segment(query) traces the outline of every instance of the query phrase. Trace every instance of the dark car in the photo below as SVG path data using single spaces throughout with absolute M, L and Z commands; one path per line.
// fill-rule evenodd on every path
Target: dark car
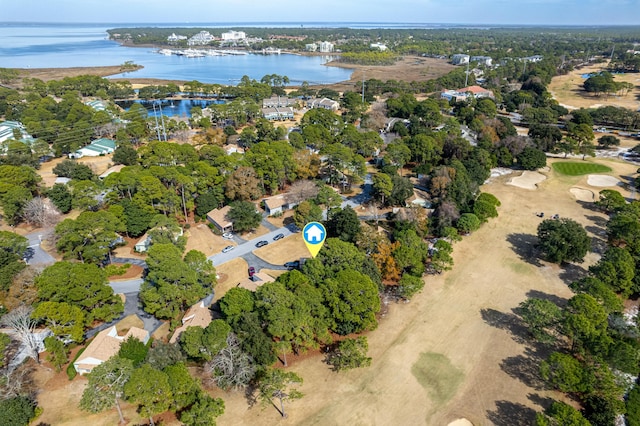
M 289 270 L 298 269 L 300 266 L 300 261 L 292 261 L 291 262 L 287 262 L 283 265 Z
M 274 242 L 275 241 L 277 241 L 283 238 L 284 238 L 284 234 L 281 233 L 276 235 L 273 237 Z
M 257 243 L 256 242 L 256 247 L 262 247 L 268 244 L 268 241 L 264 240 L 262 240 Z
M 249 277 L 253 277 L 253 275 L 254 275 L 256 271 L 255 270 L 255 266 L 254 268 L 253 266 L 248 268 L 248 273 Z

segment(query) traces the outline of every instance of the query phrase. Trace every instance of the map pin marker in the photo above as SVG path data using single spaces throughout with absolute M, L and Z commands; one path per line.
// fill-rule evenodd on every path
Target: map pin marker
M 313 258 L 315 258 L 324 244 L 326 237 L 326 229 L 321 223 L 317 222 L 310 222 L 304 227 L 303 232 L 303 238 L 306 245 Z

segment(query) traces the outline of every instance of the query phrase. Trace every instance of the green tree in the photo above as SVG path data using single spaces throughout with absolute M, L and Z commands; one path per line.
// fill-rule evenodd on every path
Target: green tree
M 407 300 L 411 299 L 416 293 L 420 292 L 423 288 L 425 283 L 422 277 L 418 277 L 407 273 L 405 273 L 401 278 L 398 283 L 397 290 L 399 296 Z
M 599 199 L 593 204 L 595 204 L 606 212 L 610 214 L 622 209 L 627 203 L 624 197 L 616 190 L 605 189 L 599 192 Z
M 618 247 L 609 247 L 600 260 L 588 270 L 598 279 L 626 298 L 634 291 L 635 261 L 630 253 L 625 249 Z
M 201 391 L 199 384 L 190 374 L 184 363 L 179 363 L 165 367 L 163 371 L 167 376 L 173 398 L 171 402 L 171 408 L 173 412 L 178 412 L 195 403 L 198 395 Z
M 80 409 L 93 413 L 98 413 L 116 407 L 120 419 L 120 423 L 125 423 L 120 405 L 119 400 L 123 398 L 125 391 L 125 385 L 129 380 L 134 369 L 132 361 L 128 359 L 124 359 L 114 356 L 103 363 L 95 367 L 88 376 L 88 383 L 83 392 L 80 404 Z M 149 382 L 150 387 L 154 386 L 153 382 Z
M 141 416 L 149 418 L 150 424 L 154 426 L 153 416 L 168 410 L 173 399 L 171 388 L 167 374 L 161 371 L 156 370 L 147 364 L 143 364 L 140 368 L 134 370 L 124 387 L 124 394 L 129 401 L 138 405 Z
M 132 166 L 138 164 L 138 157 L 137 153 L 135 149 L 129 145 L 124 144 L 119 146 L 115 150 L 112 158 L 115 164 L 121 164 L 127 166 Z
M 640 387 L 637 383 L 630 391 L 626 400 L 626 414 L 625 418 L 627 426 L 640 426 Z
M 553 263 L 575 262 L 582 263 L 589 249 L 591 242 L 585 230 L 580 224 L 573 220 L 568 218 L 562 218 L 560 219 L 547 219 L 542 221 L 538 227 L 538 246 L 546 258 Z
M 519 308 L 519 313 L 523 321 L 528 328 L 532 336 L 539 341 L 548 342 L 554 340 L 553 331 L 560 323 L 562 316 L 562 312 L 560 308 L 550 301 L 542 299 L 530 298 L 525 301 L 520 303 Z
M 208 361 L 225 347 L 228 334 L 231 332 L 231 328 L 224 320 L 216 319 L 211 322 L 206 328 L 198 327 L 189 327 L 180 335 L 180 345 L 184 352 L 190 357 L 194 359 L 200 359 Z
M 219 398 L 213 398 L 205 393 L 200 393 L 195 403 L 180 414 L 180 421 L 187 426 L 215 426 L 217 417 L 218 417 L 224 413 L 224 401 Z
M 28 398 L 24 396 L 18 396 L 16 397 L 0 400 L 0 424 L 14 426 L 27 426 L 34 417 L 35 415 L 35 404 Z
M 64 262 L 58 262 L 46 268 L 36 279 L 35 283 L 38 290 L 38 297 L 41 301 L 60 302 L 67 303 L 82 309 L 86 316 L 86 323 L 90 324 L 94 321 L 103 321 L 108 322 L 118 317 L 123 311 L 123 304 L 120 298 L 114 295 L 113 290 L 108 284 L 106 273 L 95 265 Z
M 586 350 L 593 354 L 602 354 L 606 353 L 612 340 L 607 332 L 608 326 L 608 314 L 604 307 L 600 305 L 596 299 L 587 294 L 578 294 L 569 300 L 565 309 L 561 325 L 564 334 L 570 339 L 572 351 L 582 353 Z
M 556 352 L 552 353 L 547 361 L 543 361 L 540 367 L 541 376 L 551 384 L 554 388 L 563 392 L 572 393 L 580 393 L 589 392 L 593 386 L 590 382 L 588 373 L 580 362 L 572 356 Z
M 232 204 L 228 214 L 227 215 L 230 221 L 233 222 L 234 230 L 240 231 L 240 232 L 252 230 L 258 227 L 262 219 L 262 217 L 253 203 L 246 201 L 237 201 Z
M 378 173 L 373 176 L 373 187 L 375 195 L 381 199 L 381 204 L 385 206 L 385 200 L 391 195 L 393 188 L 393 184 L 392 180 L 390 176 L 384 173 Z
M 608 149 L 614 146 L 619 146 L 620 144 L 620 139 L 614 136 L 610 135 L 606 135 L 601 137 L 598 139 L 598 146 L 599 148 Z
M 571 406 L 563 402 L 554 401 L 550 407 L 545 412 L 544 414 L 537 413 L 536 426 L 549 426 L 553 425 L 572 426 L 591 426 L 591 424 L 588 420 L 584 418 L 580 411 L 577 410 Z
M 479 229 L 481 224 L 480 220 L 475 214 L 471 213 L 463 213 L 456 223 L 456 226 L 459 232 L 463 234 L 468 234 Z
M 85 314 L 79 307 L 63 302 L 53 302 L 52 301 L 39 303 L 32 314 L 33 318 L 45 321 L 47 325 L 54 335 L 63 339 L 70 339 L 75 342 L 80 342 L 85 339 L 83 335 L 85 323 Z
M 182 353 L 178 344 L 165 343 L 159 340 L 155 340 L 152 346 L 149 350 L 145 362 L 152 366 L 154 369 L 162 370 L 166 367 L 184 361 L 184 356 Z
M 370 366 L 372 359 L 366 356 L 368 349 L 368 344 L 365 336 L 360 336 L 354 339 L 346 339 L 339 342 L 338 346 L 334 352 L 328 356 L 327 363 L 333 366 L 334 371 L 339 371 Z
M 141 365 L 146 358 L 149 350 L 147 346 L 141 341 L 137 338 L 132 335 L 120 344 L 120 347 L 117 355 L 119 358 L 131 360 L 133 364 L 136 368 Z
M 353 243 L 360 231 L 360 222 L 355 211 L 349 206 L 347 206 L 343 209 L 335 209 L 330 212 L 330 219 L 326 222 L 327 233 L 329 237 L 336 237 L 344 241 Z
M 5 366 L 6 352 L 11 342 L 11 341 L 10 337 L 6 334 L 2 333 L 0 333 L 0 368 L 1 368 Z
M 90 212 L 86 211 L 80 214 L 77 219 L 66 219 L 55 227 L 55 232 L 58 239 L 56 245 L 57 249 L 63 252 L 66 258 L 73 258 L 91 263 L 100 264 L 106 260 L 119 237 L 118 232 L 123 232 L 125 228 L 121 221 L 112 214 L 106 211 Z
M 64 214 L 68 213 L 72 207 L 72 196 L 68 189 L 66 185 L 61 184 L 57 183 L 59 184 L 54 184 L 52 188 L 47 192 L 47 196 L 59 211 Z
M 246 289 L 238 287 L 232 287 L 219 301 L 220 308 L 225 317 L 226 321 L 229 323 L 233 323 L 244 313 L 253 312 L 255 302 L 254 293 Z
M 311 201 L 304 200 L 295 207 L 294 216 L 294 222 L 297 227 L 301 229 L 308 223 L 316 221 L 317 222 L 322 221 L 323 217 L 323 213 L 321 208 L 317 205 Z
M 453 259 L 451 255 L 453 249 L 450 243 L 442 239 L 438 239 L 434 245 L 433 250 L 431 257 L 430 266 L 435 272 L 440 273 L 446 270 L 450 270 L 453 266 Z
M 8 291 L 12 283 L 13 278 L 27 266 L 23 260 L 27 249 L 28 241 L 25 237 L 8 231 L 0 231 L 0 291 Z
M 48 351 L 47 361 L 51 362 L 57 372 L 61 372 L 61 368 L 68 360 L 68 351 L 63 342 L 56 337 L 52 336 L 47 336 L 44 340 L 45 349 Z
M 517 155 L 517 162 L 523 169 L 528 170 L 536 170 L 546 166 L 546 154 L 541 150 L 536 148 L 530 147 L 526 147 L 521 153 Z
M 328 317 L 332 324 L 331 328 L 339 334 L 346 335 L 376 328 L 377 324 L 375 315 L 380 309 L 380 302 L 377 287 L 369 277 L 359 272 L 352 270 L 344 270 L 337 273 L 335 277 L 327 279 L 320 285 L 329 313 Z
M 148 251 L 147 263 L 148 271 L 140 292 L 140 298 L 146 311 L 160 318 L 179 318 L 186 309 L 206 296 L 213 288 L 209 285 L 203 284 L 200 279 L 199 271 L 182 259 L 181 250 L 172 244 L 154 244 Z
M 279 411 L 283 418 L 287 417 L 284 407 L 284 402 L 302 398 L 303 394 L 296 388 L 304 381 L 295 373 L 290 371 L 286 372 L 280 369 L 268 368 L 261 375 L 258 380 L 259 397 L 264 405 L 273 404 L 273 398 L 278 400 L 280 406 Z

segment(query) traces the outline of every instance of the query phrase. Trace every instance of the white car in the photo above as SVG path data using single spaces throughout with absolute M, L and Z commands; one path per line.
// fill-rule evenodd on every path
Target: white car
M 234 249 L 236 247 L 229 245 L 231 246 L 226 246 L 223 250 L 222 248 L 222 253 L 226 253 Z
M 233 234 L 231 233 L 223 233 L 222 236 L 223 238 L 228 239 L 233 239 Z

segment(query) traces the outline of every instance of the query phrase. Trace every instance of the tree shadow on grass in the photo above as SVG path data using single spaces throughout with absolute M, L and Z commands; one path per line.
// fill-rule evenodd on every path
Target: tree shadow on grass
M 496 410 L 487 410 L 487 417 L 492 424 L 496 426 L 529 426 L 535 424 L 536 416 L 536 412 L 532 409 L 522 404 L 503 400 L 501 401 L 496 401 Z
M 601 228 L 592 226 L 588 226 L 584 229 L 597 236 L 592 237 L 590 245 L 590 251 L 602 255 L 607 248 L 607 241 L 606 232 Z
M 482 319 L 489 325 L 493 327 L 507 331 L 516 342 L 523 344 L 532 343 L 529 332 L 518 316 L 512 313 L 504 313 L 491 308 L 487 309 L 482 309 L 481 312 Z
M 506 358 L 500 363 L 500 368 L 511 377 L 518 380 L 527 386 L 538 391 L 547 389 L 548 388 L 546 383 L 540 374 L 540 366 L 542 353 L 527 349 L 524 354 L 519 355 Z
M 588 270 L 576 264 L 567 263 L 562 265 L 562 270 L 559 275 L 559 278 L 568 285 L 588 275 Z
M 607 219 L 600 216 L 597 216 L 592 215 L 588 216 L 585 216 L 586 219 L 590 221 L 596 226 L 600 227 L 606 231 L 606 226 L 608 221 Z
M 556 295 L 550 294 L 536 290 L 529 290 L 526 294 L 527 298 L 533 298 L 545 300 L 549 301 L 560 307 L 566 306 L 567 299 Z M 518 308 L 514 309 L 514 313 L 518 314 Z
M 576 202 L 582 207 L 587 210 L 595 212 L 602 212 L 601 208 L 596 205 L 593 201 L 585 201 L 577 200 Z
M 530 234 L 516 233 L 507 235 L 507 242 L 509 242 L 513 251 L 521 260 L 538 267 L 542 266 L 542 265 L 539 259 L 539 253 L 536 247 L 537 240 L 537 236 Z
M 540 407 L 544 410 L 546 410 L 556 401 L 552 398 L 546 397 L 540 395 L 536 393 L 531 393 L 527 395 L 527 398 L 535 404 Z

